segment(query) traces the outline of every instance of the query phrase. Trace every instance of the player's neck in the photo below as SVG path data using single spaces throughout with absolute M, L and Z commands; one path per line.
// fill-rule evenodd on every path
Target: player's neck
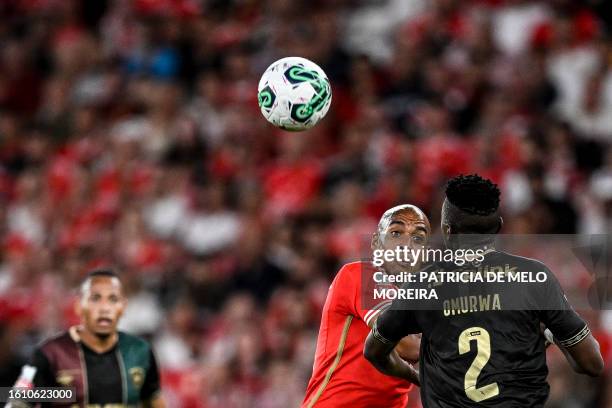
M 118 340 L 118 336 L 117 332 L 113 333 L 109 336 L 101 337 L 91 332 L 85 328 L 82 328 L 79 333 L 82 342 L 88 347 L 97 353 L 103 353 L 109 350 L 114 347 Z
M 490 235 L 478 234 L 472 234 L 468 235 L 466 234 L 464 235 L 456 236 L 451 240 L 447 244 L 447 248 L 455 250 L 461 249 L 465 250 L 469 249 L 474 250 L 480 250 L 489 252 L 495 250 L 495 241 Z

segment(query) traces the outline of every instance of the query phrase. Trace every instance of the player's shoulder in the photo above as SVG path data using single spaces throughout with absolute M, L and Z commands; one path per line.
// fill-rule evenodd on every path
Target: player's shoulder
M 541 261 L 536 259 L 517 255 L 501 251 L 498 251 L 497 254 L 500 260 L 513 266 L 519 267 L 522 271 L 541 272 L 550 273 L 550 269 Z
M 447 270 L 449 267 L 449 263 L 441 262 L 442 261 L 438 261 L 434 262 L 431 262 L 424 265 L 422 265 L 421 270 L 423 272 L 435 272 Z
M 45 358 L 53 360 L 57 357 L 77 350 L 77 340 L 73 339 L 72 333 L 68 330 L 66 330 L 50 336 L 38 343 L 34 349 L 34 354 L 39 354 L 45 356 Z
M 149 342 L 138 336 L 119 331 L 118 334 L 118 345 L 117 345 L 119 353 L 123 356 L 124 360 L 127 360 L 140 366 L 147 370 L 154 360 L 153 350 Z
M 350 288 L 358 289 L 364 273 L 367 273 L 369 269 L 373 269 L 371 263 L 359 261 L 347 263 L 341 266 L 336 274 L 330 287 L 330 289 L 343 290 Z
M 54 345 L 76 343 L 72 336 L 69 330 L 63 331 L 50 336 L 42 340 L 37 346 L 38 349 L 44 349 Z
M 342 265 L 336 275 L 336 280 L 344 280 L 349 279 L 353 280 L 356 279 L 360 279 L 364 273 L 373 273 L 375 269 L 374 268 L 371 263 L 367 262 L 359 261 L 351 262 Z
M 148 341 L 141 337 L 121 331 L 118 332 L 119 338 L 120 346 L 135 347 L 146 349 L 150 349 L 150 344 Z
M 350 262 L 345 264 L 341 266 L 339 272 L 337 273 L 361 273 L 364 268 L 372 268 L 372 267 L 371 263 L 360 261 L 353 261 L 355 262 Z

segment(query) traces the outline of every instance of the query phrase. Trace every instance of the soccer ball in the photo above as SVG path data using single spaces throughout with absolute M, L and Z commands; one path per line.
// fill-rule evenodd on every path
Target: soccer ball
M 301 131 L 311 128 L 325 116 L 330 106 L 332 97 L 330 83 L 325 73 L 318 65 L 307 59 L 299 57 L 287 57 L 276 61 L 269 66 L 261 77 L 258 87 L 258 102 L 264 117 L 272 124 L 282 129 L 292 131 Z

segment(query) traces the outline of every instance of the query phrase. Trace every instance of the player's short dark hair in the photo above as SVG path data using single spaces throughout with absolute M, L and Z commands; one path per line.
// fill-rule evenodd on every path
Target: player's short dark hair
M 89 285 L 93 279 L 101 277 L 116 278 L 120 281 L 120 275 L 112 269 L 108 268 L 100 268 L 89 271 L 82 281 L 79 290 L 82 296 L 85 292 L 86 288 Z
M 113 270 L 109 268 L 101 268 L 99 269 L 95 269 L 91 271 L 88 273 L 83 281 L 84 282 L 97 277 L 104 277 L 115 278 L 120 279 L 120 276 Z
M 470 214 L 486 216 L 492 214 L 498 210 L 500 202 L 500 191 L 496 184 L 476 174 L 470 175 L 460 175 L 449 180 L 446 186 L 446 197 L 454 206 L 461 210 Z

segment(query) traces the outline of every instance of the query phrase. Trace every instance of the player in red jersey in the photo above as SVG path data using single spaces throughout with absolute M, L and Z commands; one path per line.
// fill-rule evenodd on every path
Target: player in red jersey
M 344 265 L 340 270 L 331 284 L 323 310 L 312 375 L 307 388 L 302 408 L 349 407 L 353 408 L 368 407 L 402 408 L 406 406 L 411 383 L 407 381 L 382 375 L 363 357 L 364 342 L 371 328 L 381 312 L 392 303 L 389 299 L 366 309 L 362 309 L 362 295 L 367 296 L 369 288 L 362 288 L 362 283 L 375 282 L 372 278 L 374 273 L 381 270 L 387 274 L 393 275 L 419 267 L 387 261 L 379 270 L 370 263 L 355 262 Z M 384 213 L 380 220 L 377 231 L 372 237 L 372 249 L 393 249 L 405 246 L 412 248 L 420 247 L 426 244 L 430 233 L 430 226 L 428 218 L 418 207 L 406 204 L 391 208 Z M 412 335 L 401 340 L 396 349 L 401 357 L 410 362 L 418 361 L 420 336 Z M 418 371 L 413 369 L 413 382 L 418 385 Z M 372 303 L 370 297 L 367 303 Z

